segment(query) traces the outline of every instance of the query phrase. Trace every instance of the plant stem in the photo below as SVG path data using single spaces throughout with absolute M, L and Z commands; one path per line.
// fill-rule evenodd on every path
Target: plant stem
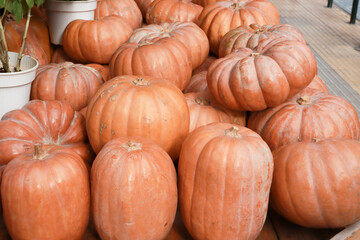
M 24 35 L 23 33 L 23 38 L 21 46 L 18 57 L 17 62 L 17 64 L 15 70 L 16 72 L 20 71 L 20 63 L 22 58 L 22 54 L 23 52 L 26 39 L 29 26 L 31 15 L 31 10 L 32 9 L 28 8 L 27 17 L 25 28 Z
M 8 58 L 9 60 L 8 54 L 8 50 L 6 41 L 5 32 L 3 24 L 3 20 L 2 22 L 4 16 L 2 16 L 0 27 L 1 37 L 1 44 L 2 42 L 1 49 L 1 54 L 0 61 L 1 61 L 3 65 L 3 69 L 7 72 L 10 72 L 9 63 Z M 6 7 L 4 10 L 6 11 Z

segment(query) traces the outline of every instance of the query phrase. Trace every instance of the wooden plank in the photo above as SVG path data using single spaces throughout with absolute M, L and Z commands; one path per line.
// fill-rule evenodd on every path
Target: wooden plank
M 360 221 L 348 227 L 339 233 L 337 234 L 332 238 L 329 240 L 359 240 L 360 238 Z

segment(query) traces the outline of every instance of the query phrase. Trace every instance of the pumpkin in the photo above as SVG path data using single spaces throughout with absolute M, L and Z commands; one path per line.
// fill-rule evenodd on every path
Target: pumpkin
M 103 64 L 108 64 L 111 57 L 119 46 L 127 41 L 133 32 L 133 27 L 119 16 L 111 15 L 100 19 L 90 20 L 73 20 L 66 28 L 63 35 L 63 47 L 68 56 L 80 62 L 88 63 L 89 62 Z
M 130 36 L 129 42 L 134 43 L 138 43 L 142 42 L 144 44 L 150 42 L 154 42 L 155 45 L 159 39 L 165 38 L 169 38 L 181 42 L 185 47 L 184 51 L 190 55 L 192 64 L 192 68 L 194 69 L 201 65 L 206 59 L 209 53 L 209 45 L 208 40 L 204 32 L 195 24 L 191 22 L 176 22 L 174 23 L 163 23 L 159 25 L 155 24 L 151 24 L 143 27 L 139 29 L 135 30 L 131 37 Z
M 107 65 L 102 65 L 94 63 L 89 63 L 91 64 L 86 64 L 86 66 L 91 67 L 96 70 L 100 73 L 104 81 L 110 80 L 109 79 L 109 66 Z
M 209 93 L 206 92 L 186 93 L 185 96 L 189 108 L 190 116 L 190 123 L 189 132 L 190 132 L 199 127 L 207 124 L 215 122 L 219 122 L 230 123 L 239 125 L 244 126 L 246 125 L 246 112 L 236 112 L 228 110 L 223 107 L 216 102 Z
M 134 0 L 98 0 L 97 3 L 97 7 L 95 11 L 95 19 L 103 18 L 107 16 L 114 15 L 120 16 L 123 20 L 129 24 L 133 29 L 139 28 L 141 26 L 143 19 L 141 12 Z
M 69 103 L 73 109 L 78 111 L 85 107 L 97 90 L 103 83 L 102 77 L 99 72 L 92 68 L 79 64 L 74 64 L 70 62 L 65 62 L 58 64 L 53 63 L 46 65 L 40 66 L 37 71 L 36 76 L 31 88 L 31 99 L 50 100 L 60 100 Z
M 35 144 L 56 145 L 71 149 L 81 156 L 87 164 L 89 166 L 93 159 L 93 153 L 91 147 L 84 142 L 87 140 L 86 133 L 85 120 L 81 114 L 73 110 L 69 104 L 54 100 L 45 101 L 37 100 L 32 100 L 21 109 L 11 111 L 5 114 L 0 122 L 0 165 L 6 164 L 16 157 L 24 153 L 33 152 Z
M 57 146 L 49 146 L 42 149 L 39 145 L 35 147 L 34 153 L 23 154 L 12 160 L 7 166 L 4 172 L 1 187 L 4 220 L 10 234 L 13 239 L 52 239 L 56 240 L 65 239 L 80 239 L 83 235 L 88 224 L 90 204 L 90 193 L 89 178 L 87 169 L 81 158 L 76 153 L 71 150 Z
M 91 172 L 91 200 L 92 204 L 91 209 L 94 220 L 95 226 L 99 235 L 102 240 L 113 239 L 161 240 L 165 238 L 171 227 L 175 217 L 177 206 L 177 182 L 176 171 L 171 159 L 167 153 L 157 145 L 149 140 L 138 137 L 124 137 L 111 140 L 106 144 L 96 157 Z
M 43 21 L 47 22 L 48 19 L 47 14 L 46 8 L 45 8 L 43 4 L 42 6 L 38 7 L 37 6 L 33 6 L 31 10 L 32 17 L 36 16 L 41 18 Z
M 196 4 L 192 3 L 192 0 L 154 0 L 150 5 L 146 13 L 146 22 L 149 24 L 155 23 L 156 24 L 167 22 L 171 23 L 172 22 L 195 22 L 197 19 L 203 8 Z
M 174 159 L 178 157 L 182 143 L 189 131 L 189 112 L 185 98 L 181 91 L 167 80 L 150 77 L 126 76 L 119 76 L 108 81 L 99 89 L 92 99 L 88 106 L 87 113 L 87 130 L 90 143 L 97 154 L 105 144 L 112 139 L 124 136 L 138 136 L 145 137 L 153 141 L 159 145 Z
M 235 239 L 255 239 L 260 232 L 265 221 L 272 178 L 273 168 L 273 161 L 271 152 L 269 148 L 259 135 L 247 128 L 227 123 L 213 123 L 198 128 L 189 134 L 182 146 L 178 167 L 178 174 L 179 200 L 181 213 L 185 226 L 194 239 L 222 240 Z
M 51 60 L 51 63 L 55 63 L 70 62 L 77 63 L 76 60 L 75 60 L 68 56 L 61 45 L 59 45 L 54 48 L 54 49 Z
M 144 18 L 146 15 L 146 13 L 150 5 L 154 0 L 135 0 L 135 1 L 137 4 L 139 8 L 140 9 L 143 16 Z
M 315 58 L 308 46 L 296 41 L 279 41 L 271 41 L 266 44 L 261 44 L 253 50 L 248 48 L 242 48 L 226 56 L 215 61 L 209 68 L 207 75 L 208 88 L 219 103 L 228 108 L 234 110 L 241 110 L 258 111 L 263 110 L 269 107 L 275 107 L 282 103 L 287 99 L 306 87 L 312 80 L 317 72 L 317 66 Z
M 193 240 L 190 235 L 186 229 L 181 217 L 180 209 L 178 207 L 173 225 L 165 239 L 166 240 Z
M 320 139 L 333 138 L 345 138 L 360 139 L 360 125 L 356 110 L 350 103 L 340 97 L 328 94 L 315 89 L 307 88 L 305 89 L 282 104 L 274 108 L 270 108 L 264 111 L 251 113 L 248 122 L 248 127 L 259 133 L 269 146 L 273 150 L 285 145 L 295 142 L 302 141 L 310 141 L 314 138 Z
M 296 142 L 276 149 L 273 153 L 275 166 L 274 170 L 273 183 L 271 189 L 271 206 L 284 217 L 293 222 L 299 225 L 312 228 L 338 228 L 348 226 L 360 220 L 360 212 L 359 208 L 360 194 L 360 164 L 359 160 L 360 152 L 360 142 L 357 140 L 339 139 L 326 139 L 321 141 L 305 142 Z
M 192 76 L 189 83 L 184 91 L 184 93 L 197 92 L 206 92 L 207 90 L 207 81 L 206 79 L 207 75 L 207 71 L 202 71 Z
M 259 25 L 275 25 L 280 23 L 280 17 L 278 11 L 274 5 L 266 0 L 233 0 L 229 1 L 216 2 L 205 6 L 201 14 L 199 15 L 197 23 L 204 31 L 208 37 L 210 44 L 210 49 L 214 54 L 218 55 L 220 41 L 225 34 L 231 30 L 242 25 L 258 24 Z
M 203 71 L 207 71 L 209 67 L 217 58 L 213 56 L 208 56 L 202 64 L 193 70 L 192 74 L 194 75 Z
M 325 84 L 321 78 L 317 75 L 316 75 L 309 85 L 308 84 L 307 88 L 311 88 L 319 90 L 325 92 L 325 93 L 329 93 L 329 92 Z
M 253 49 L 257 47 L 261 41 L 270 41 L 273 39 L 277 39 L 281 38 L 293 41 L 298 41 L 306 45 L 306 40 L 299 30 L 298 30 L 293 26 L 288 24 L 268 25 L 259 26 L 258 24 L 250 24 L 250 26 L 244 25 L 233 29 L 224 35 L 224 36 L 221 40 L 219 47 L 219 57 L 223 57 L 227 55 L 237 49 L 246 47 Z

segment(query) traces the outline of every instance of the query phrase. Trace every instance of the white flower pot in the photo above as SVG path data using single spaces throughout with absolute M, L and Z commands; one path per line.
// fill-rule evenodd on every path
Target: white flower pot
M 20 66 L 21 72 L 0 73 L 0 120 L 3 115 L 9 111 L 21 108 L 29 101 L 32 81 L 35 79 L 36 73 L 36 69 L 38 68 L 39 64 L 37 60 L 25 54 L 22 58 Z M 18 54 L 19 53 L 9 52 L 9 64 L 11 69 L 14 69 L 16 65 Z
M 45 3 L 46 11 L 47 9 L 48 20 L 51 42 L 57 45 L 62 45 L 62 39 L 63 33 L 67 25 L 71 22 L 77 19 L 90 20 L 94 20 L 94 16 L 97 5 L 97 0 L 77 1 L 69 1 L 51 0 L 47 0 Z

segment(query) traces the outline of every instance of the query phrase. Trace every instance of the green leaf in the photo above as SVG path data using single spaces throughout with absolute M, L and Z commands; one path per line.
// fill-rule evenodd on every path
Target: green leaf
M 44 4 L 45 0 L 35 0 L 35 5 L 38 6 L 42 6 L 40 5 Z
M 31 8 L 34 6 L 34 0 L 25 0 L 27 4 L 28 7 Z
M 0 8 L 4 8 L 6 4 L 6 1 L 4 0 L 0 0 Z
M 19 1 L 15 0 L 13 3 L 12 10 L 12 14 L 14 15 L 15 19 L 16 22 L 19 23 L 23 17 L 23 6 L 21 0 Z

